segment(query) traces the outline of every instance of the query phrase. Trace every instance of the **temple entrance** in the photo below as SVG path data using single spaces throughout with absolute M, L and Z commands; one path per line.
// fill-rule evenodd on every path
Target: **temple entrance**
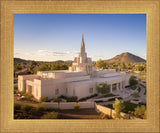
M 33 86 L 29 85 L 27 85 L 27 92 L 31 94 L 33 93 Z
M 117 86 L 116 83 L 114 84 L 112 84 L 112 91 L 116 91 L 117 90 Z

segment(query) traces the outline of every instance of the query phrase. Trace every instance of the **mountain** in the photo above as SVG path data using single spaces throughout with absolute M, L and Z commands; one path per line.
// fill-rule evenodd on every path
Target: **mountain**
M 20 62 L 18 63 L 23 62 L 30 62 L 35 60 L 27 60 L 19 58 L 14 58 L 14 62 Z M 74 62 L 71 60 L 64 61 L 62 60 L 59 60 L 55 61 L 34 61 L 37 62 L 62 62 L 60 63 L 69 62 Z
M 140 57 L 135 55 L 128 52 L 124 52 L 126 53 L 123 53 L 112 58 L 107 60 L 103 60 L 106 62 L 114 63 L 115 62 L 120 62 L 123 63 L 121 62 L 128 63 L 133 63 L 142 62 L 146 62 L 146 60 L 144 60 L 144 59 Z
M 27 60 L 19 58 L 14 58 L 14 61 L 17 62 L 30 62 L 32 60 Z

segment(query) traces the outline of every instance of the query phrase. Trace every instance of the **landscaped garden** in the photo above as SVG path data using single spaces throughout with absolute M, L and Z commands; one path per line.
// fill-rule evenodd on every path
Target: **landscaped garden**
M 102 119 L 99 114 L 94 110 L 96 109 L 81 109 L 80 110 L 79 105 L 75 105 L 75 108 L 73 109 L 60 110 L 56 109 L 47 109 L 44 105 L 40 104 L 37 104 L 37 107 L 34 107 L 30 105 L 25 105 L 17 103 L 15 103 L 14 106 L 14 119 Z

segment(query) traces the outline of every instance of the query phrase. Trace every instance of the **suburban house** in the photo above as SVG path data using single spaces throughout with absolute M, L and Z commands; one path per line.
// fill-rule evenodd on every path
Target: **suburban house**
M 82 34 L 82 39 L 80 52 L 78 56 L 74 60 L 71 67 L 69 67 L 69 70 L 49 71 L 38 71 L 36 75 L 19 75 L 18 78 L 18 90 L 33 94 L 36 99 L 40 99 L 40 97 L 45 96 L 47 96 L 49 100 L 50 99 L 57 97 L 62 95 L 70 97 L 71 96 L 76 96 L 79 98 L 78 99 L 92 95 L 98 92 L 96 90 L 97 85 L 101 84 L 102 83 L 106 83 L 110 85 L 110 92 L 118 90 L 125 89 L 125 86 L 129 84 L 128 83 L 130 75 L 124 72 L 118 72 L 114 69 L 97 70 L 96 68 L 92 66 L 92 59 L 87 57 L 87 54 L 85 48 L 84 37 Z

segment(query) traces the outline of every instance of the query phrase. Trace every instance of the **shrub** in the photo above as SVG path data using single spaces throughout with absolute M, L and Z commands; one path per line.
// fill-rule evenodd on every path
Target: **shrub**
M 18 90 L 14 90 L 14 94 L 18 94 L 20 92 Z
M 139 106 L 135 108 L 135 113 L 134 111 L 135 116 L 137 116 L 142 118 L 145 117 L 143 116 L 147 114 L 145 114 L 146 110 L 146 108 L 143 104 L 142 106 Z
M 147 111 L 145 110 L 143 117 L 143 119 L 147 119 Z
M 74 107 L 75 111 L 79 111 L 80 109 L 80 103 L 76 103 L 76 105 Z
M 18 103 L 14 103 L 14 110 L 20 110 L 22 105 Z
M 20 112 L 22 113 L 18 113 L 14 114 L 14 119 L 30 119 L 29 115 L 26 113 L 24 112 Z
M 22 108 L 22 110 L 26 111 L 30 111 L 33 107 L 29 105 L 23 105 Z
M 71 96 L 73 97 L 68 97 L 67 100 L 67 102 L 77 102 L 77 97 L 75 96 Z
M 44 96 L 40 98 L 40 102 L 47 102 L 48 101 L 48 97 L 46 96 Z
M 99 84 L 96 89 L 97 89 L 97 92 L 103 94 L 109 93 L 110 91 L 110 86 L 108 84 L 104 83 L 100 84 Z
M 136 93 L 136 92 L 130 95 L 136 98 L 140 97 L 139 94 L 140 93 Z
M 57 97 L 52 100 L 55 102 L 61 102 L 62 101 L 61 98 Z
M 138 86 L 138 92 L 142 91 L 141 90 L 140 86 L 139 88 Z
M 18 85 L 16 85 L 18 84 L 14 85 L 14 90 L 18 90 Z
M 134 111 L 134 109 L 139 105 L 132 103 L 128 102 L 124 102 L 125 108 L 124 107 L 124 112 L 133 111 Z
M 27 93 L 24 95 L 26 99 L 27 100 L 31 101 L 31 99 L 35 96 L 31 95 L 33 94 Z
M 46 111 L 46 109 L 45 105 L 41 104 L 38 104 L 36 110 L 38 111 L 36 112 L 41 112 Z
M 123 101 L 119 101 L 116 97 L 115 102 L 114 104 L 113 102 L 113 107 L 116 113 L 113 115 L 117 118 L 121 118 L 121 114 L 120 116 L 121 111 L 125 108 L 124 102 Z
M 102 119 L 110 119 L 110 116 L 106 114 L 102 113 L 100 115 L 101 120 Z
M 43 115 L 41 118 L 42 119 L 57 119 L 58 113 L 53 111 L 53 112 L 48 113 Z
M 25 91 L 20 91 L 20 93 L 19 91 L 20 95 L 24 96 L 26 93 Z
M 67 99 L 67 97 L 62 95 L 58 98 Z
M 131 76 L 129 80 L 129 84 L 130 86 L 134 86 L 138 84 L 138 81 L 137 81 L 135 76 Z
M 37 99 L 33 98 L 31 98 L 31 101 L 35 103 L 39 103 L 39 101 Z
M 136 85 L 135 86 L 131 86 L 131 89 L 134 90 L 137 88 Z

